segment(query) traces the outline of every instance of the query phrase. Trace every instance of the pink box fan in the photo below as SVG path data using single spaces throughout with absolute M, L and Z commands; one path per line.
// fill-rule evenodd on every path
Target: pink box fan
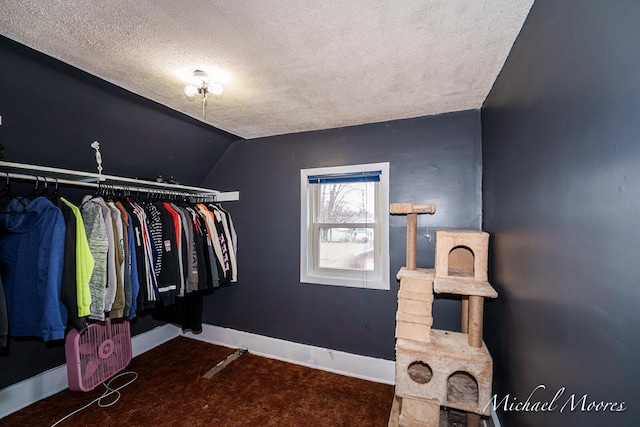
M 129 363 L 132 357 L 130 326 L 128 320 L 118 320 L 113 322 L 107 317 L 104 322 L 94 323 L 79 331 L 72 329 L 67 335 L 65 341 L 65 350 L 69 388 L 73 391 L 90 391 L 124 369 Z

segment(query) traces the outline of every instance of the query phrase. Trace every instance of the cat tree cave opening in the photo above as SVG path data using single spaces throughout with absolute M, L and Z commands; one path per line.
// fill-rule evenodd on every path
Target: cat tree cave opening
M 475 406 L 478 402 L 478 381 L 470 374 L 463 371 L 457 371 L 451 374 L 447 380 L 447 402 Z
M 473 252 L 468 246 L 457 246 L 452 248 L 448 256 L 448 275 L 451 277 L 467 277 L 474 278 L 474 263 L 475 257 Z
M 407 372 L 410 378 L 415 382 L 421 384 L 425 384 L 431 381 L 433 375 L 432 371 L 430 367 L 427 363 L 420 361 L 415 361 L 408 365 Z

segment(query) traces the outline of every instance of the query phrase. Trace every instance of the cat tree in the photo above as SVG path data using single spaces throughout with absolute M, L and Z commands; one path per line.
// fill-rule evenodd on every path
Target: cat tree
M 417 229 L 417 214 L 435 214 L 435 205 L 391 204 L 390 214 L 407 215 L 407 241 L 406 264 L 397 274 L 400 284 L 396 322 L 396 402 L 389 421 L 389 427 L 436 427 L 440 426 L 441 406 L 466 412 L 466 426 L 475 427 L 480 425 L 480 416 L 489 416 L 492 384 L 492 359 L 482 339 L 484 298 L 497 298 L 497 293 L 487 281 L 488 233 L 481 231 L 463 231 L 444 230 L 436 232 L 434 269 L 416 268 Z M 432 329 L 432 308 L 434 294 L 461 295 L 461 332 Z

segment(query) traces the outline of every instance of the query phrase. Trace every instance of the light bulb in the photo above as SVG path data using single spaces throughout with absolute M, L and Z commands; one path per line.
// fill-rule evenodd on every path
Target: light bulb
M 195 70 L 193 73 L 193 81 L 197 82 L 198 84 L 202 83 L 205 84 L 209 83 L 209 77 L 207 73 L 207 72 L 200 70 Z
M 214 94 L 212 95 L 221 96 L 224 91 L 222 84 L 215 82 L 216 83 L 212 83 L 208 88 L 210 93 Z
M 187 97 L 193 97 L 198 94 L 198 88 L 194 86 L 190 85 L 186 85 L 184 89 L 184 92 Z

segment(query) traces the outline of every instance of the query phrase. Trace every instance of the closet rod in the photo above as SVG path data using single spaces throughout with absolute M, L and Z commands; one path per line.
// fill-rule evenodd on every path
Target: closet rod
M 116 191 L 128 191 L 133 193 L 142 192 L 156 192 L 160 194 L 172 195 L 190 197 L 214 197 L 214 201 L 221 201 L 218 197 L 220 193 L 201 193 L 178 191 L 167 189 L 162 189 L 137 187 L 126 185 L 122 185 L 102 184 L 103 188 L 108 191 L 112 189 Z M 75 181 L 64 179 L 59 179 L 43 176 L 28 175 L 8 172 L 0 171 L 0 180 L 8 175 L 10 179 L 16 179 L 38 181 L 44 181 L 53 185 L 61 184 L 97 188 L 99 187 L 98 183 Z
M 46 172 L 53 173 L 61 175 L 67 175 L 76 176 L 92 180 L 98 181 L 101 175 L 94 173 L 72 170 L 68 169 L 58 168 L 36 165 L 19 163 L 3 161 L 0 161 L 0 167 L 4 167 L 23 170 L 42 172 Z
M 42 176 L 28 175 L 17 173 L 2 171 L 0 171 L 1 176 L 0 178 L 4 178 L 8 175 L 8 179 L 13 179 L 30 180 L 34 181 L 38 180 L 42 181 L 45 180 L 48 182 L 54 183 L 58 182 L 60 184 L 73 185 L 91 187 L 97 188 L 98 184 L 96 183 L 79 181 L 75 181 L 64 179 L 59 179 L 48 177 Z
M 46 172 L 66 176 L 76 176 L 85 180 L 79 181 L 71 180 L 63 178 L 58 178 L 58 182 L 63 184 L 96 187 L 98 187 L 98 181 L 109 184 L 112 184 L 109 181 L 137 184 L 135 191 L 141 191 L 150 192 L 159 189 L 164 189 L 168 191 L 176 191 L 183 190 L 204 195 L 215 195 L 217 201 L 235 201 L 239 200 L 239 192 L 235 191 L 231 192 L 221 192 L 217 190 L 178 184 L 172 184 L 155 182 L 104 174 L 100 174 L 66 169 L 19 163 L 0 161 L 0 167 L 16 169 L 23 171 Z M 36 176 L 19 173 L 0 170 L 0 172 L 9 173 L 10 178 L 20 179 L 37 180 Z M 40 176 L 40 178 L 48 178 L 48 182 L 55 182 L 55 177 L 50 176 L 46 177 Z M 155 188 L 144 188 L 146 187 L 157 187 Z

